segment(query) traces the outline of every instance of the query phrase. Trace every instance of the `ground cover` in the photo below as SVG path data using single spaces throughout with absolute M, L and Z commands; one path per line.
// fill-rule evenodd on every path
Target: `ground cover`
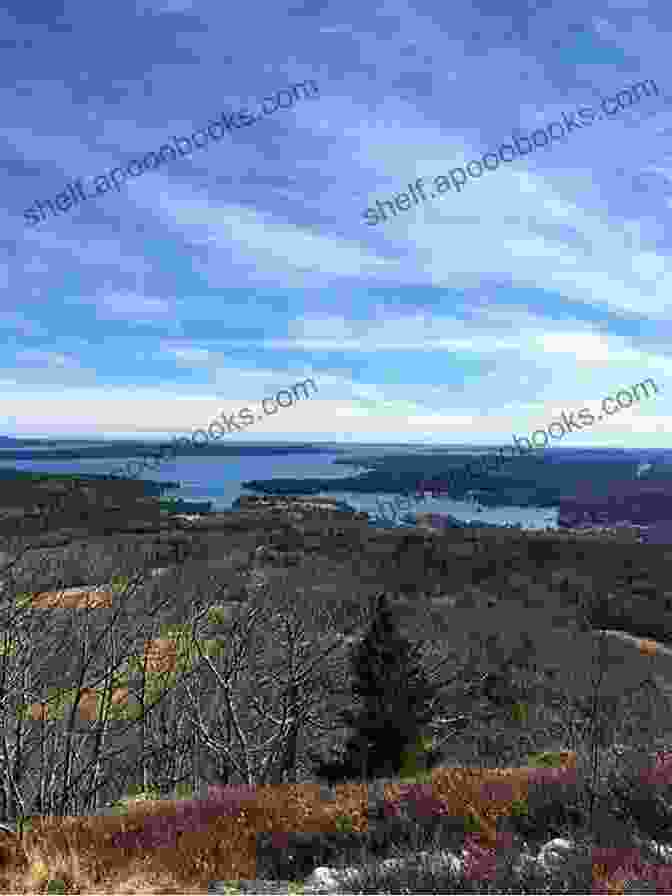
M 665 812 L 664 796 L 641 791 L 635 800 L 624 785 L 620 792 L 617 780 L 609 781 L 606 765 L 610 762 L 609 745 L 637 736 L 650 751 L 669 724 L 669 717 L 653 699 L 657 674 L 665 683 L 666 671 L 651 638 L 638 647 L 621 645 L 618 649 L 630 650 L 630 654 L 614 653 L 616 646 L 605 645 L 598 655 L 605 671 L 599 688 L 591 690 L 582 681 L 576 691 L 585 697 L 583 705 L 569 699 L 545 706 L 530 689 L 511 703 L 509 721 L 502 710 L 495 721 L 503 743 L 486 745 L 485 740 L 465 740 L 473 758 L 479 759 L 474 770 L 440 766 L 424 779 L 432 788 L 431 795 L 445 810 L 438 815 L 464 819 L 471 828 L 462 834 L 476 836 L 483 851 L 496 844 L 504 818 L 519 831 L 545 818 L 542 834 L 550 837 L 569 830 L 570 824 L 578 825 L 579 812 L 566 790 L 545 803 L 540 798 L 530 820 L 530 793 L 520 789 L 531 773 L 522 770 L 528 757 L 532 766 L 548 765 L 538 753 L 562 745 L 577 754 L 576 765 L 586 789 L 586 800 L 599 783 L 603 795 L 612 794 L 612 809 L 636 820 L 642 836 L 662 835 Z M 134 803 L 123 816 L 94 819 L 92 815 L 67 819 L 63 816 L 40 820 L 33 812 L 33 825 L 23 842 L 25 865 L 21 865 L 18 852 L 0 868 L 1 872 L 10 867 L 14 877 L 0 883 L 13 892 L 46 892 L 50 879 L 63 881 L 69 892 L 113 892 L 123 886 L 125 892 L 150 892 L 149 886 L 164 881 L 156 892 L 204 892 L 209 879 L 253 879 L 258 876 L 257 857 L 258 835 L 278 833 L 335 834 L 344 832 L 344 825 L 356 833 L 366 834 L 372 819 L 368 785 L 354 782 L 336 788 L 336 801 L 331 803 L 309 782 L 258 787 L 253 804 L 241 807 L 239 814 L 212 818 L 198 830 L 174 830 L 176 841 L 140 848 L 113 846 L 114 834 L 140 834 L 154 817 L 174 819 L 173 827 L 190 819 L 185 800 L 175 801 L 168 811 L 166 799 Z M 552 587 L 551 572 L 562 573 L 562 564 L 556 559 L 555 568 L 547 572 L 544 566 L 547 558 L 532 552 L 526 567 L 520 559 L 517 573 L 523 581 L 511 582 L 497 594 L 509 610 L 493 618 L 495 627 L 504 623 L 515 600 L 519 601 L 518 621 L 526 610 L 528 621 L 534 618 L 534 607 L 524 607 L 532 595 L 542 605 L 539 623 L 558 610 L 558 596 Z M 190 628 L 183 619 L 168 620 L 157 615 L 155 626 L 127 651 L 127 659 L 146 659 L 148 673 L 171 676 L 181 655 L 186 660 L 182 671 L 193 670 L 185 640 Z M 209 577 L 207 568 L 190 568 L 194 576 L 200 573 L 202 580 L 197 588 L 184 574 L 169 600 L 170 612 L 175 615 L 178 603 L 190 608 L 201 607 L 214 631 L 200 639 L 201 647 L 210 638 L 216 643 L 216 627 L 229 624 L 222 614 L 223 602 L 218 588 L 226 581 L 238 580 L 241 573 L 232 567 Z M 265 635 L 255 642 L 254 680 L 261 692 L 267 670 L 277 666 L 276 648 L 287 635 L 283 614 L 286 607 L 281 601 L 267 617 Z M 286 573 L 285 582 L 290 587 L 294 605 L 302 592 L 304 623 L 309 622 L 306 607 L 317 601 L 317 585 L 329 584 L 323 556 L 320 563 Z M 411 834 L 420 840 L 437 826 L 404 812 L 396 829 L 400 847 L 408 851 Z M 114 600 L 122 606 L 126 597 L 134 600 L 133 619 L 141 607 L 154 611 L 159 604 L 133 597 L 131 570 L 124 570 L 114 581 Z M 472 570 L 482 568 L 483 552 L 473 547 L 468 556 L 451 556 L 445 542 L 443 558 L 450 558 L 450 578 L 455 586 L 470 564 Z M 407 631 L 425 619 L 421 594 L 398 609 Z M 101 681 L 101 693 L 107 686 L 111 713 L 120 688 L 130 685 L 130 674 L 123 682 L 119 676 L 132 671 L 122 663 L 116 673 Z M 334 592 L 323 592 L 324 604 L 343 603 L 345 593 L 355 606 L 364 594 L 351 594 L 343 578 L 333 577 Z M 383 797 L 391 804 L 406 804 L 404 787 L 412 781 L 386 781 Z M 459 601 L 473 601 L 481 637 L 487 639 L 479 594 L 460 591 Z M 294 642 L 313 647 L 328 635 L 328 629 L 306 629 L 305 639 L 293 634 Z M 511 754 L 517 760 L 499 772 L 485 766 L 504 755 L 505 740 L 515 748 Z M 476 718 L 481 709 L 476 695 L 463 694 L 461 706 Z M 610 678 L 626 667 L 627 687 L 606 688 Z M 11 665 L 21 659 L 10 640 L 5 654 L 9 671 L 21 671 Z M 570 631 L 573 664 L 577 663 L 580 641 L 576 631 Z M 457 625 L 457 616 L 452 615 L 453 636 L 464 643 L 466 629 Z M 241 719 L 245 736 L 254 734 L 253 719 Z M 587 649 L 596 639 L 589 626 L 582 634 Z M 91 616 L 104 608 L 81 607 L 69 608 Z M 580 601 L 568 600 L 564 613 L 578 612 Z M 100 716 L 104 701 L 93 701 L 92 718 Z M 60 708 L 73 703 L 73 685 L 68 685 L 68 701 L 61 700 Z M 604 695 L 623 698 L 627 713 L 613 700 L 601 699 Z M 295 551 L 297 539 L 287 537 L 283 549 Z M 86 678 L 80 688 L 83 699 L 95 696 L 83 686 L 92 683 Z M 572 581 L 570 574 L 556 578 L 555 587 Z M 509 542 L 508 554 L 511 567 L 517 555 Z M 547 578 L 549 587 L 539 588 L 541 574 Z M 15 633 L 19 647 L 24 644 L 20 628 Z M 270 732 L 266 730 L 255 743 L 261 745 Z M 36 608 L 45 619 L 53 610 Z M 500 665 L 498 656 L 492 655 L 490 667 Z M 537 653 L 548 659 L 543 646 L 537 645 Z M 135 863 L 134 878 L 128 875 L 129 864 Z M 375 583 L 375 567 L 370 568 L 371 583 Z M 488 699 L 491 705 L 499 692 L 493 691 Z M 481 788 L 485 782 L 491 787 L 484 795 Z M 549 771 L 553 771 L 553 757 L 548 757 Z M 640 573 L 633 568 L 633 584 Z M 280 718 L 281 705 L 272 711 Z M 25 591 L 19 609 L 25 609 Z M 261 587 L 262 601 L 269 596 Z M 173 866 L 171 855 L 181 860 Z M 377 883 L 370 892 L 381 892 Z M 562 786 L 549 779 L 548 786 Z M 636 663 L 632 657 L 633 650 L 639 655 Z M 404 553 L 411 557 L 410 543 Z M 494 729 L 492 721 L 484 727 Z M 239 644 L 253 643 L 242 639 Z

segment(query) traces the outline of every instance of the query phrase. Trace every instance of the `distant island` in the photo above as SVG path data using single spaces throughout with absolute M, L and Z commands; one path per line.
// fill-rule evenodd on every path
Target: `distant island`
M 443 495 L 454 500 L 462 500 L 472 497 L 485 507 L 525 506 L 544 508 L 558 508 L 564 495 L 573 494 L 580 481 L 590 480 L 607 491 L 616 483 L 629 483 L 633 481 L 638 464 L 637 457 L 625 457 L 620 454 L 605 460 L 603 453 L 596 456 L 552 456 L 548 453 L 539 452 L 528 456 L 517 456 L 507 460 L 498 472 L 483 473 L 472 478 L 466 475 L 454 487 L 444 489 Z M 441 453 L 437 451 L 431 454 L 416 453 L 336 459 L 333 464 L 352 465 L 369 468 L 366 472 L 342 478 L 279 478 L 245 481 L 243 487 L 252 491 L 281 494 L 297 493 L 312 494 L 331 491 L 378 494 L 415 494 L 421 481 L 449 480 L 452 472 L 461 471 L 477 457 L 475 453 Z
M 99 482 L 105 482 L 124 481 L 121 477 L 112 477 L 107 474 L 83 473 L 53 473 L 0 468 L 0 482 L 7 484 L 12 483 L 31 485 L 43 482 L 47 483 L 51 481 L 55 483 L 69 480 L 88 481 L 92 483 Z M 181 482 L 164 482 L 143 479 L 135 480 L 129 479 L 125 481 L 138 481 L 146 495 L 158 495 L 167 490 L 181 489 Z M 5 496 L 7 493 L 6 484 L 4 488 Z
M 672 519 L 672 468 L 664 465 L 654 465 L 645 478 L 638 478 L 642 471 L 638 452 L 601 450 L 577 452 L 542 452 L 508 459 L 498 471 L 464 476 L 442 493 L 452 500 L 474 499 L 483 507 L 530 507 L 559 509 L 559 525 L 566 527 L 579 526 L 583 519 L 587 525 L 612 526 L 619 522 L 650 525 Z M 342 478 L 279 478 L 250 480 L 243 483 L 243 488 L 266 494 L 327 494 L 332 491 L 382 495 L 415 495 L 421 482 L 450 480 L 451 472 L 461 471 L 476 458 L 476 453 L 442 453 L 438 450 L 429 454 L 415 453 L 335 459 L 334 464 L 351 464 L 368 468 L 365 472 Z M 463 525 L 448 514 L 443 525 Z
M 242 482 L 241 489 L 277 497 L 327 495 L 331 492 L 376 495 L 383 500 L 390 495 L 416 496 L 423 483 L 443 482 L 442 495 L 451 500 L 472 500 L 484 508 L 529 507 L 559 510 L 558 526 L 569 528 L 623 524 L 650 526 L 672 520 L 672 466 L 652 452 L 599 449 L 537 451 L 521 456 L 508 453 L 500 467 L 487 469 L 476 462 L 479 455 L 498 452 L 496 448 L 409 450 L 392 453 L 356 453 L 344 446 L 305 443 L 225 444 L 214 443 L 179 446 L 178 456 L 206 457 L 274 456 L 336 454 L 333 464 L 351 466 L 351 475 L 327 477 L 254 479 Z M 0 468 L 4 506 L 16 507 L 43 503 L 50 480 L 87 480 L 118 492 L 160 496 L 166 491 L 180 489 L 182 484 L 99 474 L 31 472 Z M 77 445 L 75 441 L 63 448 L 63 441 L 23 440 L 0 436 L 0 459 L 40 461 L 146 457 L 156 455 L 161 443 L 137 441 Z M 440 525 L 454 528 L 465 524 L 448 514 Z M 60 444 L 40 451 L 14 446 Z M 427 508 L 410 506 L 410 517 L 401 521 L 411 525 L 413 513 Z
M 29 460 L 34 461 L 55 460 L 73 460 L 111 458 L 156 457 L 159 462 L 163 459 L 159 453 L 161 448 L 172 444 L 172 442 L 153 443 L 125 441 L 105 444 L 66 448 L 56 448 L 47 450 L 33 451 L 26 449 L 4 450 L 0 451 L 0 460 Z M 177 456 L 283 456 L 293 454 L 310 454 L 335 453 L 336 448 L 305 444 L 286 446 L 273 445 L 197 444 L 180 445 L 177 450 Z M 33 444 L 42 446 L 49 443 L 36 440 Z

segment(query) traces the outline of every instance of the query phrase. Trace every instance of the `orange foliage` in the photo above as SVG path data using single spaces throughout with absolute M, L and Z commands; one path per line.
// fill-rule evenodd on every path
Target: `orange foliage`
M 643 655 L 652 656 L 656 655 L 658 652 L 658 645 L 655 641 L 647 639 L 642 639 L 638 641 L 638 649 Z
M 68 589 L 68 593 L 61 591 L 53 591 L 41 592 L 33 596 L 31 606 L 38 609 L 52 609 L 59 608 L 80 609 L 89 608 L 112 607 L 113 592 L 111 588 L 102 588 L 96 590 L 84 589 L 76 591 Z
M 82 688 L 80 700 L 78 706 L 78 714 L 81 719 L 95 721 L 97 717 L 98 698 L 104 694 L 103 690 L 97 690 L 89 688 Z M 53 717 L 53 710 L 47 702 L 36 702 L 28 704 L 26 712 L 31 719 L 37 721 L 46 721 Z M 111 705 L 117 705 L 128 702 L 129 693 L 128 688 L 117 688 L 112 691 L 111 698 Z
M 166 638 L 160 638 L 151 640 L 145 642 L 145 655 L 147 662 L 147 671 L 161 673 L 174 671 L 177 660 L 177 648 L 175 643 L 172 639 Z

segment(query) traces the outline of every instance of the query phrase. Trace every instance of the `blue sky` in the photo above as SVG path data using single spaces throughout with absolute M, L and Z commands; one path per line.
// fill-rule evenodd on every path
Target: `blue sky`
M 380 2 L 215 3 L 208 0 L 118 0 L 113 4 L 8 0 L 0 14 L 3 39 L 2 217 L 0 433 L 12 435 L 165 436 L 187 432 L 312 376 L 319 392 L 229 440 L 279 439 L 502 444 L 651 376 L 660 393 L 562 441 L 563 446 L 665 447 L 672 427 L 668 374 L 672 369 L 671 91 L 669 63 L 672 8 L 662 2 L 566 3 L 485 0 L 472 7 L 428 0 Z M 30 226 L 23 212 L 37 200 L 53 199 L 78 177 L 87 181 L 241 108 L 257 109 L 262 98 L 310 78 L 318 84 L 319 96 L 295 103 L 65 212 Z M 424 176 L 426 184 L 511 140 L 615 95 L 628 85 L 653 79 L 660 92 L 477 178 L 371 227 L 362 214 Z

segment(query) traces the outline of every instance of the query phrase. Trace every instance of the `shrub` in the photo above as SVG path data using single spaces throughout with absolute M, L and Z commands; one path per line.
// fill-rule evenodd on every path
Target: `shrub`
M 618 776 L 613 770 L 609 775 L 609 791 L 614 804 L 614 810 L 625 819 L 633 821 L 639 831 L 646 836 L 657 839 L 672 826 L 672 764 L 666 756 L 643 768 L 636 764 Z
M 465 843 L 464 858 L 464 876 L 469 879 L 487 880 L 492 881 L 497 875 L 499 866 L 497 854 L 493 851 L 484 847 L 476 841 L 473 837 L 469 837 Z
M 274 833 L 262 832 L 257 835 L 256 847 L 257 863 L 257 876 L 261 878 L 286 880 L 304 878 L 310 875 L 315 868 L 323 865 L 341 867 L 359 862 L 366 850 L 365 835 L 354 832 L 308 832 Z
M 178 803 L 171 815 L 153 815 L 143 819 L 141 829 L 132 831 L 117 833 L 112 837 L 112 845 L 119 848 L 136 849 L 151 849 L 175 844 L 177 833 L 200 830 L 222 815 L 237 815 L 245 803 L 254 797 L 254 788 L 242 787 L 211 787 L 208 800 L 189 800 Z
M 514 802 L 508 820 L 511 829 L 527 839 L 537 841 L 546 840 L 569 833 L 585 824 L 587 816 L 582 804 L 582 789 L 577 779 L 576 769 L 572 768 L 540 769 L 530 776 L 528 787 L 527 800 Z
M 418 843 L 423 846 L 432 846 L 438 844 L 447 849 L 460 849 L 467 833 L 475 827 L 469 820 L 452 813 L 444 801 L 433 795 L 431 785 L 415 784 L 402 789 L 402 794 L 397 802 L 389 804 L 388 811 L 392 816 L 407 821 L 410 829 L 416 828 Z M 480 823 L 476 829 L 480 830 Z
M 616 881 L 620 882 L 624 892 L 643 893 L 669 893 L 672 888 L 672 870 L 669 866 L 645 862 L 636 848 L 625 850 L 621 849 L 593 848 L 592 853 L 593 872 L 596 879 L 592 893 L 613 893 Z
M 429 778 L 429 770 L 435 767 L 441 762 L 443 751 L 434 747 L 434 738 L 420 736 L 413 745 L 407 747 L 402 753 L 402 761 L 399 773 L 400 778 Z
M 314 751 L 307 749 L 307 756 L 313 764 L 313 773 L 318 779 L 323 780 L 332 785 L 358 779 L 361 775 L 361 763 L 355 760 L 351 753 L 344 748 L 332 748 L 330 752 L 330 758 L 324 758 Z
M 129 585 L 130 581 L 128 577 L 120 574 L 115 574 L 111 579 L 110 584 L 114 592 L 123 592 Z
M 400 816 L 388 816 L 384 821 L 380 821 L 370 827 L 364 835 L 364 843 L 367 856 L 380 860 L 416 852 L 424 847 L 427 839 L 421 827 L 412 819 L 404 818 Z
M 224 606 L 212 606 L 207 613 L 207 620 L 212 625 L 221 625 L 227 623 L 230 618 L 230 609 Z
M 417 784 L 403 786 L 401 795 L 398 801 L 388 803 L 388 812 L 396 817 L 407 818 L 419 824 L 427 823 L 447 813 L 445 803 L 433 795 L 431 785 Z
M 343 833 L 351 833 L 353 829 L 353 821 L 349 816 L 345 815 L 340 815 L 336 818 L 335 822 L 338 832 Z
M 439 841 L 447 848 L 459 848 L 463 842 L 466 831 L 464 818 L 450 815 L 443 804 L 425 789 L 413 787 L 402 789 L 402 793 L 395 799 L 386 798 L 382 793 L 370 795 L 367 814 L 368 830 L 362 835 L 367 857 L 378 860 L 420 850 Z

